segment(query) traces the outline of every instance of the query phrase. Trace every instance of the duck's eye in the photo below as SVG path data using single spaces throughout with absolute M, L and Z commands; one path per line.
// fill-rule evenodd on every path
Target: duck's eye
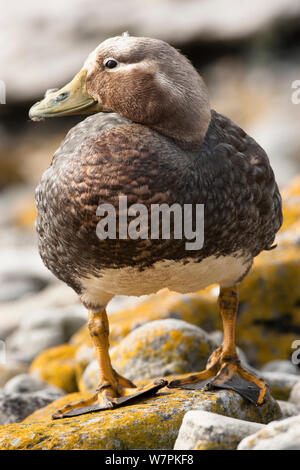
M 116 60 L 112 59 L 106 59 L 108 60 L 104 61 L 104 65 L 105 67 L 110 69 L 115 68 L 118 64 Z

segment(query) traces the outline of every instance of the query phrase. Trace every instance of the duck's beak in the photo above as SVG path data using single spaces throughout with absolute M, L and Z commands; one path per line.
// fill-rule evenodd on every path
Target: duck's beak
M 42 101 L 38 102 L 32 106 L 29 112 L 29 117 L 33 120 L 39 120 L 44 118 L 80 114 L 90 114 L 108 111 L 91 97 L 87 92 L 86 87 L 86 80 L 87 70 L 81 70 L 73 79 L 73 80 L 59 90 L 53 91 L 49 90 Z

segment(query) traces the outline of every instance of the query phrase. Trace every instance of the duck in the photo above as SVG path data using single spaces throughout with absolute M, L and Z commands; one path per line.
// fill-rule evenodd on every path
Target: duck
M 231 120 L 210 107 L 208 90 L 201 76 L 188 59 L 178 50 L 160 39 L 131 36 L 127 33 L 105 40 L 88 56 L 78 74 L 63 88 L 49 91 L 42 100 L 31 107 L 29 115 L 33 121 L 77 114 L 90 115 L 70 130 L 54 155 L 50 166 L 44 173 L 36 190 L 38 247 L 40 255 L 47 268 L 59 279 L 72 288 L 88 311 L 88 326 L 99 366 L 99 385 L 89 398 L 67 405 L 53 414 L 54 419 L 76 416 L 87 412 L 122 406 L 131 400 L 154 393 L 162 387 L 205 390 L 232 389 L 257 406 L 267 402 L 270 393 L 268 384 L 242 365 L 236 349 L 235 334 L 238 306 L 238 286 L 250 270 L 254 259 L 260 252 L 274 248 L 275 236 L 282 223 L 282 206 L 280 193 L 267 154 L 257 142 Z M 168 382 L 163 378 L 136 390 L 133 382 L 119 374 L 112 366 L 109 354 L 109 323 L 106 310 L 109 302 L 116 295 L 140 296 L 154 293 L 163 288 L 181 293 L 196 292 L 213 284 L 219 284 L 218 307 L 223 323 L 223 343 L 208 358 L 206 369 Z M 143 220 L 151 223 L 153 206 L 168 209 L 156 222 L 154 234 L 142 228 L 141 219 L 135 220 L 132 216 L 143 212 Z M 192 233 L 198 239 L 192 243 L 192 237 L 181 229 L 181 237 L 174 231 L 183 227 L 182 219 L 174 218 L 187 207 L 192 227 L 198 226 Z M 171 233 L 165 236 L 163 225 L 169 214 Z M 124 206 L 120 207 L 120 200 L 126 200 L 128 214 L 124 217 Z M 128 230 L 134 220 L 136 230 Z M 115 221 L 115 227 L 108 222 Z

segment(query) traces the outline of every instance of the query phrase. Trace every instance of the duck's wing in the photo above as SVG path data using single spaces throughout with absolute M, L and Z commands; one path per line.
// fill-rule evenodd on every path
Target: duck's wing
M 241 236 L 245 235 L 253 240 L 253 244 L 245 242 L 245 246 L 252 246 L 251 251 L 252 256 L 256 256 L 260 251 L 270 249 L 276 234 L 282 224 L 282 203 L 280 194 L 268 156 L 259 144 L 242 129 L 227 117 L 212 110 L 212 117 L 203 148 L 203 152 L 208 154 L 208 166 L 214 175 L 212 181 L 214 181 L 218 191 L 231 205 L 232 211 L 235 215 L 236 221 L 236 229 Z M 211 193 L 215 192 L 212 184 Z

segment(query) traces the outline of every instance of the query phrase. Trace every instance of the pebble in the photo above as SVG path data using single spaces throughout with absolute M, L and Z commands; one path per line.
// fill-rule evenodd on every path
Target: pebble
M 242 440 L 238 447 L 238 450 L 300 450 L 300 415 L 288 418 L 281 421 L 275 421 L 270 423 L 261 430 L 252 435 L 249 436 Z
M 183 420 L 175 445 L 174 450 L 235 450 L 240 442 L 243 438 L 260 430 L 264 427 L 262 424 L 236 419 L 211 412 L 194 410 L 186 413 Z
M 44 389 L 39 391 L 27 393 L 10 393 L 0 392 L 0 425 L 21 422 L 28 416 L 38 409 L 42 408 L 62 396 L 64 392 Z

